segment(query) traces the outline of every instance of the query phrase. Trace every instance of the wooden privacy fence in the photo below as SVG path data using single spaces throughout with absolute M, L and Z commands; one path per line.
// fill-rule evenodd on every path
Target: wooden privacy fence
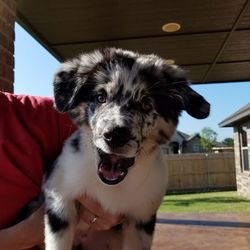
M 168 164 L 169 174 L 169 184 L 167 192 L 183 192 L 196 191 L 213 190 L 220 189 L 235 190 L 236 188 L 235 166 L 234 157 L 234 153 L 220 153 L 216 154 L 192 154 L 170 155 L 166 155 L 166 160 Z

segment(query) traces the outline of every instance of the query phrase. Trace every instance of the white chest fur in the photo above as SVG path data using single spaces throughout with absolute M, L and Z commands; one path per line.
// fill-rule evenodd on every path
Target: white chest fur
M 153 214 L 158 207 L 165 192 L 167 184 L 167 174 L 166 167 L 161 156 L 160 150 L 156 150 L 150 155 L 142 154 L 137 158 L 135 163 L 129 170 L 127 175 L 123 181 L 116 185 L 108 185 L 103 183 L 99 178 L 97 174 L 97 164 L 94 149 L 89 145 L 83 144 L 78 152 L 74 152 L 69 142 L 70 138 L 66 143 L 62 153 L 57 162 L 57 166 L 46 185 L 50 189 L 58 193 L 67 199 L 75 199 L 85 193 L 100 203 L 103 208 L 113 213 L 118 213 L 133 217 L 137 219 L 144 220 L 148 219 Z

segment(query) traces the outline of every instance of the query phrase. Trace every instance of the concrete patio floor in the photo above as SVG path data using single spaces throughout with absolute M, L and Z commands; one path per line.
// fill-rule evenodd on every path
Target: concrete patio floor
M 227 250 L 250 250 L 250 213 L 227 213 L 223 214 L 211 213 L 196 213 L 198 214 L 187 213 L 183 214 L 161 213 L 156 217 L 158 217 L 152 250 Z

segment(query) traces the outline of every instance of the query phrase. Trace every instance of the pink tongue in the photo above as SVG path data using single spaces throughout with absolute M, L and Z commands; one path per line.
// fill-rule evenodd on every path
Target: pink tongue
M 100 170 L 105 178 L 109 180 L 115 180 L 119 178 L 123 173 L 122 171 L 118 170 L 114 171 L 110 170 L 108 170 L 104 167 L 105 168 L 101 167 Z
M 106 179 L 111 180 L 116 180 L 123 176 L 125 173 L 121 170 L 118 167 L 120 158 L 118 156 L 114 155 L 110 155 L 110 159 L 109 157 L 110 162 L 108 163 L 101 163 L 99 170 Z

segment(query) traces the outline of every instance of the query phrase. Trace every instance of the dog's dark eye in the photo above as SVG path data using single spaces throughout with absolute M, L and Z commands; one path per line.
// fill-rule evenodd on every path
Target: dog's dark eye
M 153 108 L 151 99 L 147 97 L 143 97 L 141 101 L 141 106 L 142 110 L 148 112 L 152 110 L 152 108 Z
M 106 102 L 106 98 L 107 98 L 105 93 L 101 93 L 96 96 L 96 101 L 100 103 L 105 103 Z

